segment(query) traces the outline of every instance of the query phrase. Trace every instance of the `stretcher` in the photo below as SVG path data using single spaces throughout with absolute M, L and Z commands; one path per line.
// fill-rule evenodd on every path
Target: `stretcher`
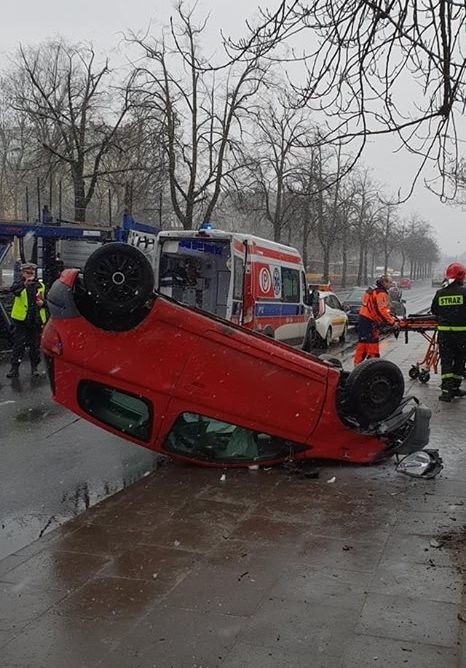
M 423 358 L 412 365 L 408 373 L 411 379 L 417 379 L 422 383 L 427 383 L 430 379 L 431 372 L 437 374 L 439 362 L 439 348 L 438 344 L 437 319 L 433 314 L 413 315 L 409 314 L 405 319 L 399 321 L 400 332 L 404 331 L 405 337 L 405 343 L 408 343 L 408 338 L 409 332 L 416 332 L 421 334 L 426 340 L 428 344 Z

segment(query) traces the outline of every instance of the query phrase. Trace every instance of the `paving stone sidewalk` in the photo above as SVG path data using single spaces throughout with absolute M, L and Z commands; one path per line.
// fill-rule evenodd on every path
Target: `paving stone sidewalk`
M 396 472 L 392 462 L 370 467 L 320 465 L 318 478 L 305 478 L 282 469 L 226 471 L 224 482 L 221 470 L 184 467 L 168 462 L 160 470 L 0 562 L 0 665 L 4 668 L 121 668 L 243 668 L 363 668 L 370 667 L 447 668 L 466 667 L 464 581 L 466 566 L 466 399 L 439 405 L 437 378 L 428 385 L 411 384 L 417 395 L 434 410 L 431 445 L 440 448 L 446 467 L 435 481 L 412 480 Z M 416 354 L 415 344 L 386 348 L 406 373 Z

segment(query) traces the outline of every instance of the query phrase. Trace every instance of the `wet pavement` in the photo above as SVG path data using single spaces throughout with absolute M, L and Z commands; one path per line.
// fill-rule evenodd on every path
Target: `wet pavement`
M 227 470 L 223 481 L 221 470 L 180 466 L 163 460 L 156 471 L 0 561 L 0 652 L 2 668 L 109 667 L 205 668 L 222 667 L 363 668 L 367 666 L 441 668 L 466 666 L 464 634 L 466 612 L 462 596 L 466 563 L 465 531 L 466 523 L 466 399 L 443 405 L 437 401 L 439 380 L 435 376 L 427 386 L 407 379 L 407 387 L 433 409 L 431 447 L 439 447 L 446 467 L 435 481 L 413 480 L 396 472 L 391 461 L 368 468 L 319 462 L 317 478 L 304 478 L 282 467 L 268 470 Z M 72 489 L 71 478 L 97 481 L 88 490 L 98 489 L 103 479 L 99 467 L 103 464 L 120 479 L 132 454 L 145 452 L 80 422 L 56 407 L 46 420 L 17 421 L 18 441 L 27 443 L 19 452 L 18 474 L 14 470 L 14 454 L 8 453 L 11 484 L 6 494 L 2 488 L 2 509 L 17 493 L 33 511 L 45 489 L 43 483 L 34 489 L 34 474 L 50 481 L 40 467 L 46 465 L 37 449 L 48 439 L 64 476 L 71 471 L 62 488 Z M 411 334 L 409 345 L 388 338 L 381 349 L 405 372 L 423 353 L 424 339 Z M 25 409 L 28 401 L 11 409 L 15 416 Z M 45 497 L 52 508 L 60 493 Z
M 44 378 L 33 381 L 29 376 L 29 366 L 26 362 L 22 365 L 20 379 L 11 381 L 4 378 L 9 366 L 3 361 L 0 366 L 0 559 L 15 551 L 106 497 L 133 483 L 156 467 L 158 459 L 152 453 L 109 434 L 81 420 L 52 401 L 48 381 Z

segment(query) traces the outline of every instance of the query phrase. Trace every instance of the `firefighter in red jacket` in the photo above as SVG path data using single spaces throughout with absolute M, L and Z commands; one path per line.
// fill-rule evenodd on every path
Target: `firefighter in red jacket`
M 384 275 L 378 278 L 375 287 L 368 288 L 362 299 L 362 305 L 359 312 L 358 329 L 359 341 L 356 348 L 354 358 L 354 364 L 356 365 L 369 358 L 376 358 L 380 357 L 379 348 L 380 326 L 386 325 L 397 328 L 397 319 L 393 317 L 390 311 L 390 303 L 388 291 L 391 285 L 391 281 L 389 277 Z

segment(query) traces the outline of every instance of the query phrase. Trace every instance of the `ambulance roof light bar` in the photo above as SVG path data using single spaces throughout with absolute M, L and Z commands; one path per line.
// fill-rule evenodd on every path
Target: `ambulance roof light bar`
M 213 229 L 213 227 L 209 220 L 204 220 L 198 229 L 198 236 L 209 236 L 207 232 Z

